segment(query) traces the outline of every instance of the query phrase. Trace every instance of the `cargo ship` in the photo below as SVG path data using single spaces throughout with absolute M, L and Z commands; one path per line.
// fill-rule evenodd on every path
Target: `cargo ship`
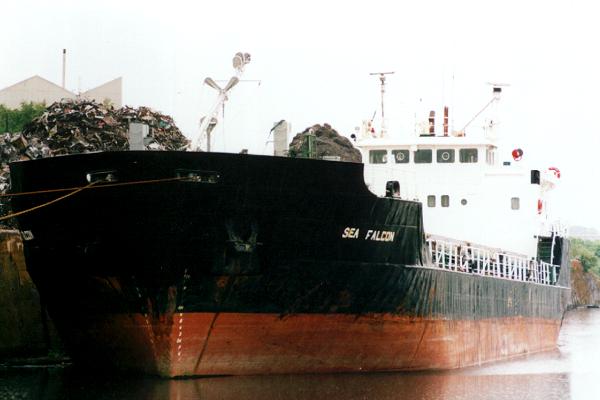
M 355 140 L 365 159 L 365 164 L 314 159 L 206 152 L 130 151 L 70 155 L 11 164 L 12 193 L 33 194 L 13 197 L 12 203 L 23 236 L 27 267 L 74 362 L 87 368 L 139 372 L 167 377 L 362 371 L 403 371 L 459 368 L 555 348 L 569 293 L 568 241 L 548 216 L 549 192 L 558 179 L 558 169 L 528 170 L 515 161 L 511 166 L 500 162 L 493 136 L 477 139 L 458 133 L 435 134 L 435 122 L 407 141 L 394 141 L 365 124 Z

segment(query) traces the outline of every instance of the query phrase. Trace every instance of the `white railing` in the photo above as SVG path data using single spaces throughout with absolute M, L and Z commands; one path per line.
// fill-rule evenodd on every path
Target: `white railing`
M 433 266 L 443 269 L 454 271 L 495 277 L 526 282 L 531 282 L 548 285 L 555 285 L 557 280 L 557 270 L 558 266 L 517 255 L 497 251 L 481 247 L 472 246 L 465 243 L 456 243 L 431 239 L 427 239 L 428 247 Z

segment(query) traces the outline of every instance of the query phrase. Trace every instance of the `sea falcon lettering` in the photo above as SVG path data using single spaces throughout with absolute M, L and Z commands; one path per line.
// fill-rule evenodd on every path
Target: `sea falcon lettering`
M 364 239 L 367 240 L 379 241 L 386 242 L 390 242 L 394 241 L 395 233 L 396 232 L 390 231 L 368 230 L 366 234 Z
M 343 232 L 342 237 L 344 239 L 358 239 L 359 237 L 359 228 L 347 227 L 346 227 Z

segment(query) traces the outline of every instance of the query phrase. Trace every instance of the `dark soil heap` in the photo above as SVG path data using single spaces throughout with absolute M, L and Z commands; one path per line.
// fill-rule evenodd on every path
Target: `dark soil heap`
M 303 132 L 297 134 L 293 139 L 289 147 L 289 153 L 291 157 L 298 156 L 303 153 L 306 140 L 306 138 L 311 131 L 315 136 L 315 140 L 316 158 L 320 159 L 327 155 L 333 157 L 338 156 L 342 161 L 362 163 L 362 157 L 360 151 L 354 147 L 351 141 L 345 137 L 341 135 L 327 123 L 321 125 L 317 124 L 304 130 Z

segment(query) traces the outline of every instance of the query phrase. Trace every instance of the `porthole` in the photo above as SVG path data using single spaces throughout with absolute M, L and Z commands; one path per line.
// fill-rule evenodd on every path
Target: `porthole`
M 409 150 L 392 150 L 392 155 L 395 161 L 395 163 L 399 164 L 404 163 L 408 163 L 409 161 Z
M 453 163 L 455 159 L 455 150 L 453 149 L 438 149 L 437 152 L 437 162 L 440 163 Z
M 467 200 L 463 198 L 462 200 L 461 198 L 461 205 L 465 206 L 467 204 Z

